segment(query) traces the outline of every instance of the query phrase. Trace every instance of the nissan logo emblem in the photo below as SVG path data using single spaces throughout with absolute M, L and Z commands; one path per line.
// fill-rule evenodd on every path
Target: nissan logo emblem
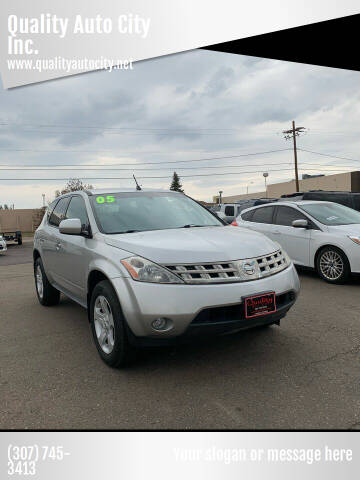
M 242 267 L 243 271 L 247 274 L 249 275 L 253 275 L 255 272 L 255 262 L 253 261 L 245 261 L 247 262 L 243 262 Z

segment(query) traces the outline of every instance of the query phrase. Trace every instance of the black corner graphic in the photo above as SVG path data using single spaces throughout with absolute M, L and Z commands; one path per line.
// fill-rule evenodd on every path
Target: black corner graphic
M 360 24 L 360 14 L 358 14 L 331 20 L 246 38 L 204 47 L 204 49 L 280 60 L 360 71 L 360 56 L 358 51 Z

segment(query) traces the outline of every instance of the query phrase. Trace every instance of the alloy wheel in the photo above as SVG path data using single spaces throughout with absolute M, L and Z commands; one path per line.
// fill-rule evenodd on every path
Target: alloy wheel
M 333 250 L 328 250 L 321 255 L 320 260 L 320 269 L 323 276 L 330 281 L 334 281 L 339 279 L 342 275 L 344 271 L 344 262 L 342 258 L 339 253 Z
M 37 265 L 36 272 L 36 285 L 38 294 L 40 298 L 41 299 L 42 299 L 44 294 L 44 290 L 43 277 L 40 265 Z
M 99 295 L 96 299 L 94 306 L 94 325 L 97 338 L 99 345 L 105 354 L 110 354 L 114 348 L 115 340 L 115 330 L 113 316 L 110 305 L 108 301 L 105 296 Z

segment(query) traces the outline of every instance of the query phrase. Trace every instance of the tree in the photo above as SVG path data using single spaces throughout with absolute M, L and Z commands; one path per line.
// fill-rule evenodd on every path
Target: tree
M 170 190 L 179 192 L 184 193 L 184 191 L 180 182 L 180 178 L 176 172 L 174 172 L 173 175 L 172 184 L 171 182 Z
M 60 191 L 61 190 L 56 190 L 55 193 L 55 197 L 57 197 L 63 194 L 75 191 L 84 190 L 90 189 L 88 190 L 90 190 L 94 188 L 92 185 L 88 184 L 84 184 L 80 179 L 72 178 L 73 179 L 69 179 L 69 180 L 65 187 Z

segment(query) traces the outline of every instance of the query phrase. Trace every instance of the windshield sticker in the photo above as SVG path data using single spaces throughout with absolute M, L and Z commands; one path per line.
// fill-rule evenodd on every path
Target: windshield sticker
M 332 221 L 337 219 L 340 217 L 334 216 L 329 216 L 331 217 L 327 217 L 328 222 L 329 221 Z
M 112 195 L 108 195 L 106 196 L 97 196 L 96 198 L 96 202 L 101 205 L 101 204 L 108 203 L 113 203 L 115 201 L 115 197 Z

